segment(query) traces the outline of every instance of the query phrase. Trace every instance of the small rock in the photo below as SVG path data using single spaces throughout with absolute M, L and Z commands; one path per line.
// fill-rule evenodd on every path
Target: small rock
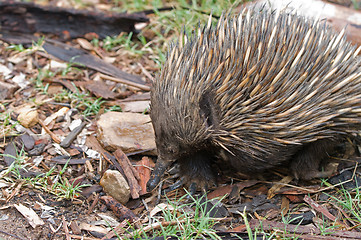
M 33 126 L 38 123 L 38 112 L 35 110 L 28 110 L 30 111 L 25 111 L 20 113 L 17 119 L 21 125 L 25 127 L 25 128 L 29 128 Z
M 115 170 L 107 170 L 104 174 L 99 184 L 103 187 L 104 191 L 118 201 L 123 204 L 125 204 L 129 201 L 130 195 L 130 189 L 128 183 L 120 172 Z
M 312 223 L 315 216 L 312 212 L 313 211 L 307 211 L 307 212 L 299 214 L 291 214 L 290 216 L 290 220 L 289 224 L 298 225 L 306 225 Z
M 26 151 L 28 151 L 34 148 L 35 142 L 34 138 L 28 134 L 24 134 L 20 136 L 20 139 L 21 141 L 24 145 Z
M 221 218 L 228 217 L 229 215 L 229 213 L 226 207 L 218 200 L 214 199 L 207 201 L 203 198 L 201 198 L 200 203 L 205 207 L 204 211 L 210 215 L 207 216 L 215 218 Z
M 102 144 L 104 148 L 110 151 L 115 151 L 117 148 L 121 148 L 125 153 L 130 153 L 135 151 L 151 149 L 149 153 L 155 155 L 155 151 L 156 147 L 154 137 L 154 131 L 151 122 L 150 117 L 147 115 L 136 113 L 112 112 L 108 112 L 102 115 L 101 115 L 97 123 L 98 127 L 98 139 Z
M 353 176 L 353 172 L 349 170 L 345 170 L 340 174 L 332 177 L 327 181 L 333 185 L 335 185 L 341 183 L 342 187 L 347 190 L 352 190 L 360 187 L 361 182 L 361 178 L 357 176 L 355 177 Z M 352 181 L 349 180 L 352 179 Z

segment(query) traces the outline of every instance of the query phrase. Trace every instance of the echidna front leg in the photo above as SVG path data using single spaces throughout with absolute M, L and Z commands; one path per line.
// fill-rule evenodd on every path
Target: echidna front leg
M 189 185 L 189 191 L 192 195 L 199 187 L 203 192 L 207 191 L 208 187 L 216 183 L 213 171 L 211 167 L 212 159 L 211 154 L 204 152 L 198 152 L 198 153 L 187 155 L 189 156 L 182 157 L 177 161 L 180 167 L 180 180 L 170 187 L 171 190 L 173 190 L 184 185 Z M 172 162 L 159 157 L 150 179 L 147 183 L 147 191 L 153 190 L 159 183 L 165 171 L 169 166 Z
M 310 180 L 314 178 L 322 178 L 329 177 L 333 173 L 333 169 L 326 169 L 321 171 L 320 168 L 323 163 L 330 158 L 330 154 L 334 153 L 337 142 L 335 140 L 323 139 L 315 142 L 310 143 L 306 145 L 302 148 L 296 153 L 291 161 L 291 169 L 296 179 Z
M 159 183 L 165 171 L 169 166 L 171 162 L 172 161 L 167 161 L 163 159 L 160 157 L 159 156 L 155 166 L 155 167 L 148 182 L 147 183 L 147 191 L 149 192 L 153 190 Z
M 188 156 L 181 159 L 178 162 L 180 166 L 180 174 L 184 179 L 185 184 L 189 185 L 189 190 L 192 195 L 198 189 L 202 190 L 202 192 L 206 192 L 210 186 L 216 184 L 215 176 L 214 172 L 212 168 L 213 156 L 205 151 L 201 151 Z

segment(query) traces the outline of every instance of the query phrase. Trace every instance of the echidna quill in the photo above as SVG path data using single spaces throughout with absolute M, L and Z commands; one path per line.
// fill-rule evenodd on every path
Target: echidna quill
M 361 122 L 361 76 L 360 59 L 357 55 L 360 50 L 345 40 L 344 32 L 336 34 L 323 23 L 289 13 L 251 10 L 244 14 L 240 14 L 236 17 L 222 16 L 215 27 L 211 27 L 211 20 L 204 28 L 198 28 L 192 36 L 180 36 L 180 39 L 169 47 L 167 59 L 157 79 L 153 84 L 151 94 L 151 118 L 155 132 L 158 157 L 152 176 L 147 185 L 149 190 L 153 189 L 159 182 L 165 170 L 171 163 L 178 162 L 183 179 L 189 183 L 197 183 L 200 188 L 214 181 L 215 174 L 211 166 L 216 162 L 228 162 L 236 172 L 251 174 L 268 170 L 279 165 L 288 166 L 292 174 L 298 179 L 311 179 L 317 177 L 325 177 L 325 172 L 321 171 L 320 165 L 328 156 L 328 152 L 344 138 L 355 133 Z

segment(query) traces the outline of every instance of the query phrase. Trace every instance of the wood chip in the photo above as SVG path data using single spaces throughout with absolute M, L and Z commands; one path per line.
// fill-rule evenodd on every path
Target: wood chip
M 139 180 L 139 184 L 141 188 L 140 195 L 143 195 L 147 193 L 146 186 L 147 183 L 150 178 L 151 172 L 151 161 L 148 157 L 144 157 L 136 164 L 138 165 L 134 168 L 138 171 L 140 179 Z M 154 166 L 154 163 L 153 164 Z
M 321 205 L 316 202 L 307 195 L 305 195 L 304 200 L 307 203 L 315 210 L 318 212 L 322 213 L 323 215 L 332 221 L 334 221 L 338 224 L 347 228 L 344 224 L 338 221 L 336 217 L 331 214 L 328 210 L 328 209 Z
M 132 222 L 136 222 L 139 218 L 129 209 L 117 201 L 113 198 L 109 196 L 104 196 L 100 198 L 101 201 L 105 203 L 107 207 L 111 209 L 116 216 L 122 221 L 126 219 Z
M 291 176 L 287 176 L 280 180 L 279 183 L 274 184 L 269 190 L 267 196 L 268 200 L 269 199 L 273 198 L 276 194 L 277 191 L 279 190 L 287 184 L 291 182 L 293 178 Z
M 132 198 L 135 199 L 139 198 L 139 192 L 141 191 L 141 187 L 138 183 L 137 178 L 139 181 L 140 177 L 138 173 L 130 162 L 128 158 L 125 154 L 121 149 L 117 149 L 114 153 L 114 155 L 119 163 L 125 174 L 130 188 Z
M 34 210 L 25 206 L 20 203 L 21 204 L 14 204 L 14 206 L 27 220 L 32 227 L 35 228 L 38 226 L 40 226 L 44 225 L 44 223 L 42 219 L 36 214 Z

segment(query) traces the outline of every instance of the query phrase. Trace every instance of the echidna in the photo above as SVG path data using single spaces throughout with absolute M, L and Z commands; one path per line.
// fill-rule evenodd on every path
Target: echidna
M 220 18 L 216 27 L 212 27 L 210 19 L 206 26 L 197 28 L 191 36 L 181 35 L 178 41 L 170 45 L 165 63 L 158 78 L 153 84 L 151 94 L 151 117 L 155 133 L 158 152 L 158 159 L 147 189 L 152 190 L 158 183 L 166 168 L 173 162 L 178 162 L 182 175 L 186 181 L 195 182 L 203 186 L 214 180 L 214 175 L 211 164 L 215 162 L 229 162 L 236 172 L 251 174 L 267 170 L 276 166 L 287 164 L 297 179 L 308 179 L 324 176 L 324 172 L 320 171 L 320 163 L 328 157 L 328 153 L 340 140 L 355 133 L 361 122 L 361 69 L 358 54 L 360 50 L 345 40 L 344 31 L 338 34 L 334 32 L 322 22 L 308 19 L 291 13 L 251 10 L 234 17 L 224 15 Z

